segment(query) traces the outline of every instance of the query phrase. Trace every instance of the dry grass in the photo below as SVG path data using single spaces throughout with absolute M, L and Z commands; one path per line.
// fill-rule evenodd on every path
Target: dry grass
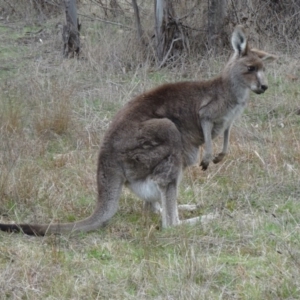
M 290 58 L 282 55 L 279 62 L 269 67 L 270 88 L 264 96 L 252 95 L 250 104 L 242 118 L 237 122 L 232 132 L 230 153 L 224 163 L 210 167 L 205 173 L 196 166 L 188 170 L 181 185 L 179 199 L 181 203 L 201 203 L 196 215 L 219 211 L 221 217 L 204 226 L 184 226 L 163 231 L 157 230 L 160 221 L 156 216 L 143 215 L 140 202 L 125 189 L 120 202 L 120 210 L 106 228 L 86 235 L 37 238 L 13 234 L 0 233 L 0 299 L 300 299 L 300 182 L 300 116 L 295 113 L 299 108 L 299 89 L 297 81 L 290 81 L 286 74 L 292 71 L 299 76 L 299 65 L 290 63 Z M 54 41 L 51 37 L 56 23 L 55 19 L 43 24 L 43 43 L 39 42 L 39 35 L 26 43 L 19 37 L 24 37 L 22 23 L 9 27 L 0 27 L 0 42 L 6 52 L 0 59 L 1 65 L 9 65 L 11 69 L 0 72 L 0 221 L 44 222 L 77 220 L 86 216 L 93 210 L 96 193 L 95 179 L 97 154 L 102 137 L 114 113 L 134 95 L 166 81 L 212 77 L 219 72 L 226 58 L 201 60 L 195 58 L 177 68 L 157 71 L 151 69 L 150 63 L 140 64 L 138 55 L 131 54 L 133 46 L 127 39 L 133 39 L 130 32 L 120 32 L 119 28 L 90 22 L 85 25 L 83 35 L 83 60 L 63 60 L 60 50 L 60 35 Z M 221 147 L 219 139 L 215 144 L 216 151 Z

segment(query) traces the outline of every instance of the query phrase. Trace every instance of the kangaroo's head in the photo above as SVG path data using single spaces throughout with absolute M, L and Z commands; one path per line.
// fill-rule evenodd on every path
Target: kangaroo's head
M 246 35 L 242 26 L 237 26 L 234 31 L 232 35 L 231 41 L 234 51 L 234 53 L 228 63 L 225 69 L 225 76 L 228 76 L 232 84 L 235 89 L 240 89 L 245 91 L 250 89 L 252 91 L 258 94 L 264 93 L 268 87 L 268 82 L 266 77 L 264 73 L 264 63 L 273 61 L 277 58 L 276 56 L 257 49 L 250 49 Z

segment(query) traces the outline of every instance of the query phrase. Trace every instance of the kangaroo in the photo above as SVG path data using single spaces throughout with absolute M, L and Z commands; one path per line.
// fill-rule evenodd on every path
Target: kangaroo
M 118 203 L 123 185 L 127 186 L 139 197 L 145 201 L 144 208 L 160 212 L 162 217 L 162 228 L 188 223 L 194 224 L 203 220 L 200 216 L 184 220 L 179 220 L 178 209 L 194 209 L 196 205 L 177 205 L 177 188 L 183 172 L 187 167 L 197 163 L 199 154 L 199 146 L 204 145 L 204 154 L 200 165 L 205 171 L 211 162 L 218 163 L 223 160 L 228 151 L 230 129 L 234 120 L 243 112 L 249 97 L 249 91 L 259 94 L 264 93 L 268 87 L 267 79 L 264 74 L 264 61 L 273 61 L 276 57 L 263 51 L 249 48 L 246 36 L 242 26 L 237 26 L 233 32 L 231 41 L 234 52 L 220 75 L 213 79 L 201 82 L 181 82 L 165 84 L 142 94 L 130 101 L 117 113 L 104 137 L 99 153 L 97 175 L 98 199 L 94 212 L 85 219 L 74 223 L 50 224 L 0 224 L 1 231 L 20 232 L 31 235 L 57 234 L 72 232 L 85 232 L 97 229 L 111 219 L 118 209 Z M 217 156 L 213 158 L 212 139 L 223 133 L 223 149 Z

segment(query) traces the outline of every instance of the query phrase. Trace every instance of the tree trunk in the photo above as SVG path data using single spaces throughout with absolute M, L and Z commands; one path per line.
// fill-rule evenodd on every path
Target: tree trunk
M 177 57 L 185 50 L 189 53 L 189 44 L 187 36 L 184 28 L 181 23 L 180 18 L 177 18 L 173 9 L 172 0 L 155 0 L 155 26 L 156 48 L 156 53 L 159 64 L 159 67 L 163 66 L 167 61 L 173 58 Z
M 159 61 L 162 61 L 164 56 L 165 41 L 165 37 L 164 33 L 165 29 L 165 20 L 166 16 L 165 15 L 166 11 L 165 8 L 165 0 L 156 0 L 155 3 L 155 23 L 156 43 L 156 51 L 157 57 Z
M 134 11 L 136 25 L 137 33 L 137 37 L 141 44 L 142 44 L 142 35 L 143 35 L 140 19 L 139 10 L 136 0 L 132 0 L 132 3 Z
M 75 56 L 75 53 L 78 57 L 80 50 L 80 38 L 79 33 L 81 25 L 77 16 L 76 0 L 65 0 L 65 4 L 66 22 L 67 24 L 63 26 L 63 33 L 64 53 L 64 57 L 68 57 L 70 53 L 71 55 Z
M 224 26 L 227 9 L 227 0 L 208 0 L 208 43 L 209 49 L 211 49 L 212 50 L 214 54 L 218 54 L 222 50 L 224 34 Z

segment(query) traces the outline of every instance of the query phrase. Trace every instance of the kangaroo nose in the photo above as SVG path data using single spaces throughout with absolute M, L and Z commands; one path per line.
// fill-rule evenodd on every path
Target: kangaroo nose
M 268 86 L 266 85 L 262 85 L 261 88 L 264 92 L 265 91 L 268 89 Z

